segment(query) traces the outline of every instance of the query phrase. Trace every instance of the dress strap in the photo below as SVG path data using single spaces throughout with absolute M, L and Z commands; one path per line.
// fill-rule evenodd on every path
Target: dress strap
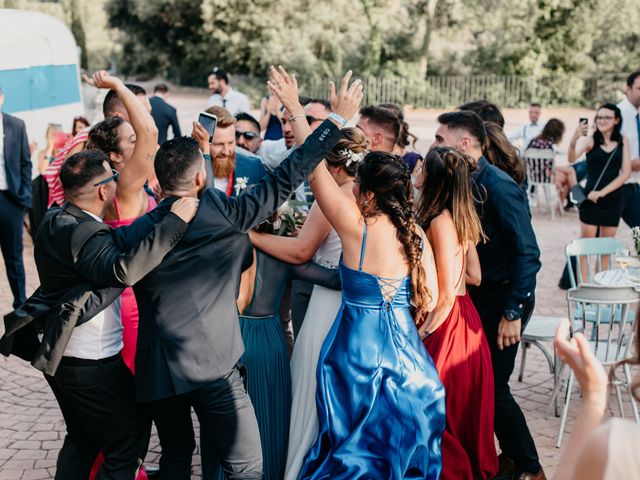
M 462 266 L 459 278 L 457 282 L 456 281 L 455 289 L 459 288 L 460 285 L 464 277 L 464 275 L 466 271 L 466 256 L 464 250 L 464 246 L 463 248 L 462 245 L 460 250 L 456 255 L 462 254 Z
M 366 220 L 364 223 L 363 237 L 362 240 L 360 256 L 359 267 L 359 271 L 361 271 L 363 266 L 364 256 L 366 247 L 367 227 Z

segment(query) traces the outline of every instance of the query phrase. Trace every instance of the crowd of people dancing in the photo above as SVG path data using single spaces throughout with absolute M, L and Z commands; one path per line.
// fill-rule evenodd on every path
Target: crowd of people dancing
M 6 153 L 3 162 L 17 171 L 0 177 L 0 199 L 12 203 L 11 216 L 29 214 L 40 287 L 26 300 L 23 267 L 5 260 L 15 298 L 0 345 L 1 353 L 19 355 L 43 373 L 61 409 L 68 430 L 56 464 L 56 479 L 189 479 L 196 443 L 191 411 L 199 418 L 203 478 L 210 479 L 545 479 L 534 439 L 509 386 L 522 332 L 533 312 L 540 253 L 531 222 L 525 166 L 505 130 L 500 108 L 486 101 L 472 102 L 440 115 L 434 141 L 424 156 L 414 150 L 416 139 L 397 104 L 363 105 L 363 84 L 348 72 L 325 100 L 302 97 L 295 77 L 272 66 L 259 121 L 249 113 L 247 97 L 230 88 L 227 73 L 215 68 L 208 77 L 212 95 L 204 112 L 217 118 L 213 133 L 194 120 L 191 136 L 181 136 L 175 109 L 167 105 L 168 86 L 158 85 L 150 102 L 144 90 L 101 71 L 85 81 L 107 92 L 103 104 L 104 120 L 93 125 L 78 116 L 68 137 L 54 124 L 47 130 L 47 147 L 38 153 L 39 187 L 32 190 L 28 142 L 19 121 L 5 114 L 4 140 L 17 152 L 16 161 Z M 639 148 L 622 133 L 623 119 L 617 106 L 605 103 L 598 111 L 593 134 L 581 123 L 570 145 L 569 162 L 587 153 L 587 200 L 579 207 L 584 236 L 613 235 L 622 212 L 622 188 Z M 588 397 L 600 402 L 607 385 L 582 336 L 570 339 L 564 324 L 556 339 L 560 356 L 573 368 Z M 595 413 L 572 444 L 557 478 L 587 478 L 578 457 L 602 417 Z M 529 148 L 552 149 L 563 137 L 564 123 L 553 119 L 518 133 Z M 143 466 L 154 423 L 162 450 L 157 473 Z M 541 105 L 532 103 L 529 118 L 536 124 Z M 570 183 L 576 174 L 567 169 L 561 181 Z M 22 232 L 16 232 L 11 241 L 21 247 Z M 629 85 L 640 90 L 639 71 Z

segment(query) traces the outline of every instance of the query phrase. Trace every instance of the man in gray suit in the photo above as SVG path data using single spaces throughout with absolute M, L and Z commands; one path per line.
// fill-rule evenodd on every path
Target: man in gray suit
M 243 368 L 238 362 L 244 351 L 237 314 L 236 300 L 241 272 L 251 261 L 251 246 L 247 233 L 275 211 L 335 145 L 340 136 L 340 129 L 356 112 L 362 97 L 362 86 L 358 80 L 348 89 L 348 77 L 333 103 L 333 115 L 325 121 L 273 172 L 268 174 L 254 187 L 233 198 L 214 188 L 204 189 L 206 178 L 204 159 L 195 141 L 187 138 L 172 139 L 161 146 L 155 158 L 155 171 L 166 199 L 156 209 L 140 219 L 118 239 L 126 248 L 148 232 L 166 213 L 176 198 L 201 196 L 199 211 L 185 236 L 159 267 L 134 286 L 140 316 L 136 363 L 136 389 L 138 402 L 146 402 L 157 427 L 163 454 L 159 463 L 162 475 L 173 480 L 190 479 L 191 457 L 195 444 L 190 415 L 192 406 L 199 420 L 202 436 L 208 439 L 203 445 L 203 463 L 218 460 L 229 479 L 262 479 L 262 458 L 259 432 L 252 405 L 243 384 Z
M 0 86 L 0 226 L 0 246 L 6 267 L 6 271 L 13 297 L 13 307 L 15 308 L 25 301 L 25 273 L 23 263 L 23 222 L 26 210 L 31 207 L 32 195 L 31 178 L 32 170 L 27 135 L 24 122 L 16 117 L 1 112 L 4 102 L 4 96 Z

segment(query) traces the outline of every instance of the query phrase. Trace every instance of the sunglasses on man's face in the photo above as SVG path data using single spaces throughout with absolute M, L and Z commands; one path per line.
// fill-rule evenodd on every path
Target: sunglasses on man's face
M 246 132 L 240 131 L 236 131 L 235 134 L 236 139 L 239 139 L 241 135 L 245 140 L 249 141 L 258 138 L 259 136 L 257 133 L 249 131 L 244 131 Z
M 101 181 L 94 184 L 93 186 L 95 187 L 103 185 L 108 183 L 112 181 L 117 182 L 119 176 L 119 172 L 115 169 L 111 169 L 112 173 L 112 175 L 105 179 Z

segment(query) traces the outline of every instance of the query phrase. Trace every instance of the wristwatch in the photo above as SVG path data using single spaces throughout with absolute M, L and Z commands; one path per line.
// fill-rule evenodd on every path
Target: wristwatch
M 514 310 L 508 310 L 504 311 L 504 317 L 509 321 L 513 321 L 517 320 L 521 318 L 521 314 L 518 312 Z

